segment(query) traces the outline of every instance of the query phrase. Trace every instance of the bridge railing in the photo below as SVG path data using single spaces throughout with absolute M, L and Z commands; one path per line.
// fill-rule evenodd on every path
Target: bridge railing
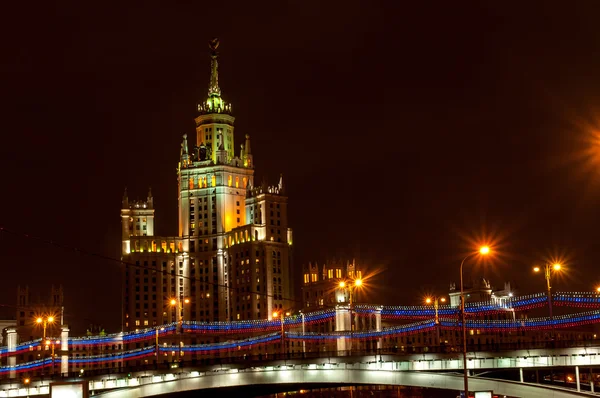
M 408 346 L 379 349 L 357 349 L 350 351 L 315 351 L 303 352 L 299 351 L 280 353 L 250 354 L 237 351 L 225 352 L 216 357 L 191 359 L 176 361 L 157 361 L 153 357 L 149 362 L 134 366 L 126 366 L 120 363 L 114 368 L 89 369 L 82 372 L 72 372 L 62 375 L 57 373 L 43 376 L 30 376 L 31 381 L 44 380 L 60 380 L 65 378 L 88 377 L 107 375 L 126 374 L 136 372 L 163 370 L 170 370 L 188 367 L 200 368 L 205 367 L 209 369 L 215 366 L 232 365 L 246 367 L 259 366 L 263 363 L 274 361 L 302 360 L 313 361 L 317 359 L 323 360 L 323 363 L 333 363 L 341 357 L 356 358 L 356 362 L 365 361 L 370 357 L 376 362 L 381 360 L 382 356 L 393 356 L 398 359 L 412 360 L 415 355 L 432 354 L 439 354 L 448 359 L 459 359 L 461 354 L 461 348 L 449 345 L 431 346 Z M 549 350 L 575 348 L 595 348 L 600 350 L 600 342 L 593 340 L 555 340 L 553 341 L 521 342 L 494 344 L 468 344 L 467 349 L 471 356 L 475 356 L 479 353 L 486 355 L 518 350 L 548 349 Z M 0 385 L 15 382 L 5 377 L 0 377 Z M 20 367 L 27 367 L 29 364 L 19 364 Z M 34 361 L 29 365 L 35 365 L 38 361 Z M 153 347 L 145 348 L 151 351 Z

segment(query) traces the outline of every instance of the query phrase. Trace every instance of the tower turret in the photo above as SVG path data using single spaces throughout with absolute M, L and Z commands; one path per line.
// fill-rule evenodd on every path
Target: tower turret
M 245 144 L 243 148 L 243 156 L 242 160 L 245 167 L 252 168 L 253 166 L 253 157 L 252 155 L 250 142 L 250 138 L 249 134 L 245 134 Z
M 210 159 L 217 164 L 217 152 L 222 145 L 227 154 L 227 161 L 231 160 L 234 156 L 234 123 L 235 119 L 231 114 L 232 111 L 231 104 L 227 103 L 222 99 L 218 79 L 218 56 L 217 49 L 219 45 L 219 40 L 215 38 L 209 42 L 211 65 L 210 79 L 209 84 L 208 97 L 205 101 L 198 104 L 198 112 L 201 114 L 195 119 L 197 139 L 196 145 L 199 147 L 206 146 L 206 152 L 211 154 Z M 219 143 L 219 136 L 222 138 Z
M 124 193 L 122 199 L 122 209 L 130 208 L 129 207 L 129 205 L 127 191 L 127 187 L 125 187 Z

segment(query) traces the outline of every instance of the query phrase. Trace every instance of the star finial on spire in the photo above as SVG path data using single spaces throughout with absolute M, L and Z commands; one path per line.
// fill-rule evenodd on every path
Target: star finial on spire
M 211 74 L 209 88 L 208 93 L 209 97 L 214 96 L 221 96 L 221 91 L 218 84 L 218 62 L 217 58 L 218 56 L 217 49 L 219 45 L 219 38 L 213 38 L 209 43 L 211 62 Z

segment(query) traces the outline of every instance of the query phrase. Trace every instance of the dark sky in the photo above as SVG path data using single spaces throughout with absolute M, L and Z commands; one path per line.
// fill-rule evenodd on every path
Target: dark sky
M 296 266 L 332 257 L 357 258 L 378 275 L 370 280 L 367 301 L 389 304 L 418 304 L 426 292 L 444 293 L 457 276 L 461 258 L 480 240 L 491 240 L 497 255 L 481 269 L 497 287 L 510 280 L 522 294 L 543 290 L 543 278 L 530 272 L 532 266 L 554 256 L 564 256 L 568 274 L 556 282 L 556 289 L 589 290 L 599 283 L 600 169 L 600 63 L 599 4 L 594 1 L 466 2 L 332 1 L 305 0 L 265 2 L 140 2 L 136 6 L 119 2 L 47 2 L 5 7 L 0 28 L 2 51 L 0 89 L 2 194 L 0 198 L 0 226 L 118 259 L 120 247 L 120 199 L 126 185 L 132 197 L 142 198 L 152 185 L 157 211 L 157 234 L 170 235 L 177 233 L 176 172 L 181 134 L 193 134 L 196 103 L 206 97 L 209 74 L 208 39 L 220 37 L 220 83 L 224 98 L 234 104 L 237 149 L 244 134 L 251 134 L 257 180 L 264 176 L 274 182 L 282 172 L 288 189 Z M 16 284 L 28 284 L 43 293 L 51 283 L 64 285 L 70 324 L 101 323 L 114 330 L 120 323 L 120 282 L 117 263 L 50 246 L 38 240 L 0 234 L 0 304 L 16 303 Z

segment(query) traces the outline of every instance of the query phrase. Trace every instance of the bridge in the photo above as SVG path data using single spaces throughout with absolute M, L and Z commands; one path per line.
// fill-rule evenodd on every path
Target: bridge
M 0 366 L 0 376 L 9 380 L 0 386 L 0 396 L 48 395 L 50 380 L 29 376 L 33 372 L 48 371 L 63 380 L 85 380 L 95 394 L 136 394 L 159 395 L 167 385 L 171 392 L 235 385 L 231 380 L 239 380 L 239 386 L 266 383 L 282 384 L 294 383 L 379 384 L 399 384 L 460 390 L 462 379 L 454 375 L 462 372 L 462 360 L 457 352 L 446 352 L 448 347 L 416 347 L 422 351 L 418 356 L 402 355 L 378 343 L 376 350 L 362 353 L 345 349 L 352 346 L 352 342 L 378 341 L 389 336 L 406 336 L 433 330 L 457 330 L 462 328 L 457 307 L 439 306 L 439 317 L 430 306 L 378 306 L 362 304 L 352 307 L 355 316 L 377 317 L 376 329 L 351 331 L 347 322 L 348 306 L 343 306 L 295 315 L 282 319 L 228 322 L 189 322 L 174 323 L 130 332 L 99 336 L 69 337 L 67 327 L 62 330 L 57 358 L 59 370 L 55 370 L 54 357 L 16 364 L 16 356 L 43 350 L 41 339 L 17 344 L 15 330 L 8 332 L 8 346 L 0 347 L 0 359 L 6 358 L 8 366 Z M 579 376 L 580 367 L 589 370 L 600 365 L 596 340 L 573 342 L 585 346 L 558 348 L 564 341 L 539 342 L 525 350 L 497 351 L 507 347 L 470 345 L 468 368 L 473 374 L 473 386 L 494 386 L 492 390 L 501 394 L 532 397 L 537 395 L 529 390 L 543 391 L 544 396 L 572 396 L 594 392 L 594 385 L 582 383 Z M 586 311 L 551 318 L 473 319 L 478 315 L 487 315 L 505 311 L 513 312 L 548 305 L 546 293 L 511 298 L 500 302 L 469 303 L 465 312 L 471 316 L 465 324 L 466 328 L 487 331 L 516 332 L 563 329 L 600 322 L 600 295 L 595 293 L 553 293 L 553 305 L 582 309 Z M 199 354 L 213 354 L 217 357 L 181 361 L 173 371 L 171 363 L 159 363 L 158 357 L 174 351 L 173 346 L 157 344 L 160 338 L 179 333 L 189 336 L 234 336 L 238 339 L 215 343 L 182 345 L 178 350 L 184 358 Z M 536 376 L 536 383 L 527 383 L 523 373 L 530 369 L 568 369 L 576 375 L 572 383 L 564 379 L 563 386 L 550 386 Z M 284 340 L 299 343 L 303 350 L 253 356 L 257 347 L 281 345 Z M 338 349 L 333 352 L 306 352 L 303 346 L 316 341 L 336 342 Z M 73 355 L 77 347 L 111 347 L 119 346 L 119 350 L 97 355 Z M 516 381 L 498 380 L 481 376 L 495 370 L 511 370 L 519 373 Z M 337 330 L 327 333 L 305 332 L 305 326 L 333 320 Z M 381 327 L 381 319 L 411 321 L 402 325 Z M 91 371 L 82 367 L 96 364 L 112 366 Z M 138 360 L 153 357 L 155 363 L 148 366 Z M 81 367 L 81 374 L 73 375 L 72 368 Z M 141 348 L 125 349 L 131 344 L 139 344 Z M 136 366 L 127 367 L 137 361 Z
M 49 395 L 50 383 L 56 381 L 85 381 L 91 393 L 108 398 L 154 396 L 162 394 L 229 387 L 241 388 L 258 385 L 304 385 L 308 387 L 316 385 L 397 385 L 458 390 L 462 389 L 462 361 L 458 355 L 447 353 L 428 353 L 405 355 L 378 353 L 367 355 L 351 355 L 335 356 L 339 353 L 313 353 L 308 357 L 298 354 L 292 359 L 273 359 L 258 357 L 235 357 L 214 359 L 205 364 L 188 363 L 147 366 L 142 369 L 131 369 L 116 373 L 102 373 L 33 381 L 26 385 L 17 382 L 0 385 L 0 397 L 11 397 Z M 518 397 L 570 397 L 595 396 L 593 383 L 582 384 L 579 378 L 580 371 L 600 367 L 600 346 L 594 347 L 556 349 L 531 349 L 500 352 L 472 352 L 468 363 L 472 390 L 492 390 L 497 394 Z M 525 382 L 524 373 L 552 369 L 559 370 L 569 368 L 576 374 L 575 380 L 556 386 L 540 378 L 535 382 Z M 518 375 L 516 381 L 490 377 L 493 371 L 513 371 Z

